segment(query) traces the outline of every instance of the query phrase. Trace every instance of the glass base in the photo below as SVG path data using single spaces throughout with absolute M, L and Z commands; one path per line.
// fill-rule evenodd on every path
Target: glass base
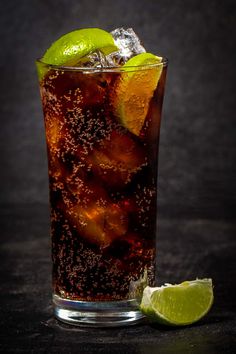
M 139 323 L 144 319 L 144 315 L 138 310 L 138 304 L 136 300 L 114 301 L 101 301 L 95 302 L 81 301 L 77 301 L 60 298 L 58 295 L 53 295 L 53 299 L 54 313 L 56 318 L 61 321 L 73 325 L 89 327 L 113 327 L 133 325 Z

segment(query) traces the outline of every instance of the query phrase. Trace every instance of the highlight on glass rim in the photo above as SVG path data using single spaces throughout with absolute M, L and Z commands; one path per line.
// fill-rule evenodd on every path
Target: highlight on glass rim
M 118 28 L 110 33 L 98 28 L 87 28 L 73 31 L 62 36 L 53 43 L 40 59 L 36 61 L 44 116 L 48 158 L 48 162 L 51 220 L 53 297 L 54 313 L 58 319 L 67 323 L 83 326 L 115 326 L 136 324 L 149 315 L 151 304 L 157 314 L 156 297 L 149 301 L 148 312 L 146 305 L 140 307 L 144 289 L 156 286 L 156 235 L 158 152 L 161 116 L 168 61 L 161 56 L 147 52 L 132 28 Z M 145 301 L 149 298 L 145 292 Z

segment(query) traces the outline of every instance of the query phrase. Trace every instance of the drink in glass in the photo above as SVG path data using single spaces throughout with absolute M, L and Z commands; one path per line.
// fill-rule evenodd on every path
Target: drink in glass
M 115 67 L 67 66 L 49 65 L 38 59 L 37 64 L 39 72 L 44 72 L 44 76 L 40 80 L 40 89 L 44 114 L 48 159 L 50 200 L 53 273 L 53 296 L 54 312 L 57 318 L 68 323 L 91 326 L 116 326 L 138 323 L 143 317 L 138 308 L 143 289 L 146 285 L 155 286 L 156 234 L 157 168 L 160 123 L 167 65 L 164 59 L 160 63 L 133 68 Z M 158 81 L 150 95 L 148 84 L 160 72 Z

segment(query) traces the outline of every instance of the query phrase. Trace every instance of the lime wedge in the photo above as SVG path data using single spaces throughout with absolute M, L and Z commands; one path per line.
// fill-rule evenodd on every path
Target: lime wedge
M 148 110 L 150 101 L 156 88 L 162 72 L 163 67 L 162 58 L 149 53 L 141 53 L 128 60 L 123 66 L 124 73 L 122 73 L 121 79 L 118 85 L 116 94 L 117 98 L 114 103 L 115 111 L 121 122 L 125 127 L 135 135 L 139 135 L 144 123 Z
M 101 29 L 95 28 L 89 28 L 85 29 L 81 29 L 70 32 L 64 35 L 54 42 L 45 53 L 42 58 L 42 61 L 47 64 L 58 65 L 72 66 L 76 64 L 79 60 L 81 58 L 97 50 L 99 50 L 106 55 L 118 50 L 118 49 L 111 34 Z
M 172 326 L 182 326 L 191 324 L 199 320 L 208 313 L 213 303 L 213 288 L 211 279 L 197 279 L 192 281 L 186 281 L 177 285 L 168 284 L 164 286 L 152 288 L 147 286 L 144 290 L 142 301 L 140 307 L 141 310 L 151 321 Z

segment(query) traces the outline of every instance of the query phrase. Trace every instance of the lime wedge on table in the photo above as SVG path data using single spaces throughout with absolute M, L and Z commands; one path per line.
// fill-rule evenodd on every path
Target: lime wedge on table
M 46 64 L 57 65 L 71 66 L 75 65 L 80 59 L 96 51 L 97 50 L 101 51 L 105 56 L 113 52 L 118 50 L 118 49 L 111 34 L 101 29 L 95 28 L 88 28 L 86 29 L 81 29 L 70 32 L 64 35 L 54 42 L 47 50 L 41 59 L 42 62 Z M 43 68 L 39 74 L 41 78 L 44 76 Z
M 121 68 L 126 72 L 122 74 L 122 79 L 119 84 L 117 90 L 117 98 L 114 103 L 116 112 L 122 124 L 135 135 L 139 135 L 144 123 L 148 110 L 150 101 L 156 88 L 162 72 L 163 67 L 162 58 L 150 53 L 142 53 L 130 58 Z
M 202 318 L 211 308 L 213 301 L 213 294 L 212 279 L 198 279 L 193 281 L 186 281 L 177 285 L 168 284 L 164 286 L 155 288 L 147 287 L 144 289 L 142 301 L 140 307 L 141 311 L 153 322 L 174 326 L 180 326 L 192 324 Z

